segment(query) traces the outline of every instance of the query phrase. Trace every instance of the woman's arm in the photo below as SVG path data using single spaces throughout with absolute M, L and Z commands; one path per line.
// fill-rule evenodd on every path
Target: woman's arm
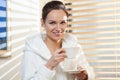
M 37 61 L 37 57 L 35 57 L 36 55 L 31 52 L 27 51 L 26 51 L 23 56 L 22 63 L 22 68 L 21 66 L 22 75 L 21 73 L 22 77 L 22 80 L 51 80 L 53 76 L 55 73 L 55 71 L 49 70 L 49 69 L 45 67 L 43 63 L 40 63 L 40 61 Z
M 26 45 L 24 49 L 24 52 L 22 60 L 21 69 L 21 76 L 22 80 L 51 80 L 54 75 L 55 75 L 55 71 L 53 70 L 49 70 L 48 67 L 47 69 L 45 65 L 46 61 L 34 52 L 30 46 L 28 45 L 30 44 L 27 40 Z

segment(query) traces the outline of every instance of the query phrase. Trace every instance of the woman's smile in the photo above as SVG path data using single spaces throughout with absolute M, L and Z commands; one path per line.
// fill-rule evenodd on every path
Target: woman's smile
M 56 37 L 60 37 L 62 34 L 62 32 L 56 31 L 57 32 L 53 32 L 53 33 Z

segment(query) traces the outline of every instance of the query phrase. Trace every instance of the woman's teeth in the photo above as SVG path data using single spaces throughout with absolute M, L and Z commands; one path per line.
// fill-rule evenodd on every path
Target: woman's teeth
M 63 32 L 54 32 L 54 34 L 58 36 L 59 35 Z

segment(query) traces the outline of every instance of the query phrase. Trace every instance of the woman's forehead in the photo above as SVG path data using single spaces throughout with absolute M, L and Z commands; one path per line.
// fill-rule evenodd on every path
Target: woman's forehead
M 65 12 L 62 10 L 51 10 L 53 11 L 49 12 L 46 19 L 49 20 L 57 21 L 56 20 L 58 21 L 59 20 L 67 20 L 67 16 Z

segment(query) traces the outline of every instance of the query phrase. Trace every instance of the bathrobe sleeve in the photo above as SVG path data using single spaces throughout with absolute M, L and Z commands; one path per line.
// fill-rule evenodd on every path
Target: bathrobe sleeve
M 21 72 L 21 76 L 22 80 L 52 80 L 53 75 L 54 77 L 55 71 L 50 70 L 44 66 L 44 62 L 43 64 L 44 60 L 42 58 L 37 55 L 35 53 L 30 47 L 28 42 L 26 42 L 26 46 L 25 47 L 23 56 L 22 61 Z M 39 61 L 38 58 L 38 56 L 39 57 Z
M 78 61 L 79 60 L 78 62 L 80 63 L 78 65 L 84 68 L 87 72 L 88 76 L 88 80 L 95 80 L 95 76 L 93 68 L 90 66 L 86 58 L 84 53 L 81 48 L 79 44 L 78 46 L 80 47 L 80 51 L 78 59 L 79 57 Z

